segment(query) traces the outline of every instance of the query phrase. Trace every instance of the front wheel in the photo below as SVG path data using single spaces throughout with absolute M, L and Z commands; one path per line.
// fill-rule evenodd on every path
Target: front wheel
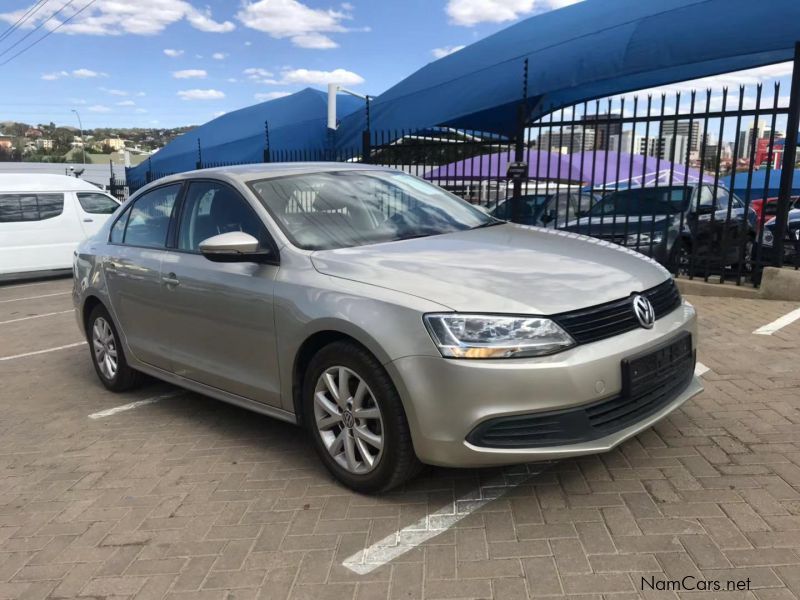
M 358 492 L 369 493 L 385 491 L 403 483 L 415 475 L 421 466 L 414 453 L 409 428 L 400 398 L 390 378 L 378 361 L 362 347 L 350 342 L 335 342 L 319 351 L 312 360 L 305 374 L 303 392 L 303 412 L 306 425 L 319 457 L 331 473 L 342 483 Z
M 98 304 L 91 312 L 87 325 L 91 357 L 96 372 L 102 384 L 108 389 L 115 392 L 123 392 L 134 388 L 142 381 L 142 374 L 129 366 L 120 342 L 120 338 L 109 313 L 103 306 Z

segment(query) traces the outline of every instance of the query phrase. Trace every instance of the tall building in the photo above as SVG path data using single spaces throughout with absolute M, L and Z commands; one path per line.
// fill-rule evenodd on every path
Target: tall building
M 593 129 L 579 126 L 571 127 L 555 128 L 541 133 L 537 142 L 537 147 L 542 150 L 561 153 L 572 153 L 594 149 L 595 145 L 595 133 Z
M 615 136 L 619 136 L 622 131 L 622 124 L 621 120 L 622 116 L 620 113 L 601 113 L 603 114 L 584 115 L 581 120 L 584 123 L 583 128 L 586 132 L 590 130 L 594 132 L 594 149 L 601 150 L 610 150 L 611 139 Z
M 690 151 L 695 152 L 699 151 L 701 146 L 700 131 L 700 123 L 696 120 L 691 121 L 685 120 L 680 120 L 676 121 L 668 120 L 661 123 L 661 136 L 667 138 L 677 136 L 683 136 L 689 144 Z
M 769 130 L 764 122 L 759 120 L 746 130 L 739 133 L 739 146 L 737 150 L 737 158 L 742 159 L 749 159 L 753 150 L 754 140 L 763 139 L 769 139 Z

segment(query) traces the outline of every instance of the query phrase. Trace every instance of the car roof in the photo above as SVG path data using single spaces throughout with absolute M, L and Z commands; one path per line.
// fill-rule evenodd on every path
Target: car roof
M 137 194 L 157 186 L 178 182 L 188 179 L 207 178 L 212 178 L 238 182 L 242 184 L 262 179 L 266 179 L 291 175 L 298 175 L 339 171 L 382 171 L 403 172 L 392 168 L 361 163 L 325 162 L 286 162 L 284 163 L 263 163 L 218 167 L 197 170 L 166 176 L 156 180 L 139 190 Z
M 53 192 L 76 191 L 102 191 L 97 186 L 87 181 L 74 177 L 56 174 L 24 173 L 1 173 L 0 178 L 0 193 L 7 192 Z

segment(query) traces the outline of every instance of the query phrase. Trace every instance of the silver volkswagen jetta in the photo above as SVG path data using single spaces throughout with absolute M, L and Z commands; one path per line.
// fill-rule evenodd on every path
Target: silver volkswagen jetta
M 79 246 L 74 263 L 74 298 L 77 319 L 90 344 L 91 357 L 101 382 L 113 392 L 131 389 L 143 373 L 276 418 L 306 426 L 324 465 L 343 483 L 359 491 L 384 491 L 410 478 L 423 463 L 461 467 L 509 464 L 604 452 L 658 421 L 703 389 L 695 376 L 696 316 L 664 268 L 634 252 L 583 236 L 503 223 L 425 181 L 394 170 L 363 165 L 313 163 L 211 169 L 168 177 L 148 185 L 122 205 L 99 234 Z

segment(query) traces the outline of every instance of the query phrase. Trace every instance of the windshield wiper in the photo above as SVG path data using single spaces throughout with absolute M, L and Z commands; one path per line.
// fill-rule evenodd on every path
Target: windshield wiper
M 498 220 L 494 220 L 492 221 L 488 221 L 484 223 L 478 225 L 472 228 L 472 229 L 476 229 L 489 227 L 504 224 L 506 223 L 506 221 Z

